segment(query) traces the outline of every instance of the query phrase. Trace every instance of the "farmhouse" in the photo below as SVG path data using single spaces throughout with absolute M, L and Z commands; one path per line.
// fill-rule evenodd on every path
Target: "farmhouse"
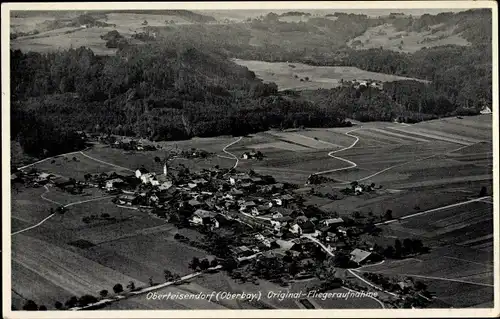
M 135 171 L 135 175 L 137 178 L 141 178 L 142 175 L 148 173 L 149 171 L 144 168 L 140 168 Z
M 217 219 L 215 218 L 216 214 L 210 211 L 203 210 L 201 209 L 197 209 L 193 214 L 190 220 L 191 223 L 195 225 L 206 225 L 214 227 L 212 228 L 217 228 L 219 227 L 219 223 Z
M 350 253 L 351 259 L 354 262 L 360 265 L 361 264 L 369 260 L 369 257 L 371 257 L 372 253 L 356 248 Z
M 129 206 L 138 204 L 139 202 L 139 197 L 135 195 L 125 194 L 121 194 L 123 195 L 118 196 L 117 201 L 119 204 L 124 205 L 129 205 Z
M 109 190 L 115 188 L 119 185 L 124 183 L 124 181 L 120 178 L 113 178 L 115 179 L 107 180 L 106 183 L 106 188 Z
M 325 226 L 335 225 L 339 225 L 345 222 L 344 221 L 342 218 L 329 218 L 331 219 L 326 219 L 321 221 L 321 224 Z

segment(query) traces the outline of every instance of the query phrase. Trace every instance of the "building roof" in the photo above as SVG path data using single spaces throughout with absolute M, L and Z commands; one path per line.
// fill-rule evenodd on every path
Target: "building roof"
M 341 218 L 331 218 L 323 220 L 324 223 L 329 224 L 343 223 L 345 221 Z
M 366 251 L 356 248 L 350 253 L 351 257 L 351 261 L 352 260 L 357 263 L 359 263 L 363 261 L 371 255 L 371 253 L 367 251 Z
M 137 198 L 138 196 L 130 194 L 121 194 L 119 197 L 119 199 L 126 200 L 133 200 Z
M 192 199 L 188 201 L 188 204 L 192 206 L 194 206 L 201 205 L 202 203 L 194 199 Z
M 193 214 L 201 218 L 215 217 L 215 213 L 211 212 L 206 210 L 198 209 Z

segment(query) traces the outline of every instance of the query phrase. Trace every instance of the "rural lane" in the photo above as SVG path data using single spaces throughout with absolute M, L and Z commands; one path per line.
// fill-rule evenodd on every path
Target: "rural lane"
M 345 167 L 335 169 L 327 170 L 319 172 L 314 173 L 311 175 L 321 175 L 331 173 L 333 172 L 345 170 L 357 167 L 357 164 L 351 161 L 341 157 L 334 156 L 333 154 L 353 148 L 359 141 L 359 137 L 351 134 L 349 134 L 353 132 L 362 129 L 362 127 L 357 128 L 344 133 L 346 135 L 355 138 L 355 141 L 350 145 L 344 148 L 338 150 L 332 151 L 328 153 L 328 156 L 347 163 L 350 165 Z
M 233 159 L 236 161 L 232 169 L 235 169 L 239 163 L 239 160 L 237 156 L 236 156 L 232 153 L 228 151 L 227 152 L 227 147 L 228 148 L 242 140 L 243 137 L 241 135 L 238 139 L 230 143 L 223 148 L 222 151 L 227 154 Z
M 117 295 L 111 298 L 103 299 L 95 303 L 90 304 L 84 307 L 78 307 L 70 308 L 69 310 L 77 311 L 78 310 L 83 310 L 102 305 L 104 305 L 121 300 L 155 291 L 175 284 L 180 282 L 194 278 L 200 276 L 205 272 L 196 272 L 183 276 L 179 280 L 171 281 L 149 287 L 136 291 L 128 292 L 127 294 L 123 294 Z M 217 266 L 208 268 L 208 271 L 219 270 L 223 266 L 219 265 Z
M 54 201 L 45 197 L 46 194 L 50 192 L 49 188 L 45 185 L 44 187 L 46 190 L 40 197 L 45 200 L 57 205 L 64 207 L 64 208 L 84 203 L 95 201 L 111 198 L 115 196 L 107 196 L 90 199 L 81 201 L 74 202 L 64 205 L 56 201 Z M 55 215 L 57 213 L 53 213 L 48 216 L 38 223 L 36 224 L 21 230 L 19 230 L 13 233 L 11 233 L 11 236 L 22 233 L 40 226 Z

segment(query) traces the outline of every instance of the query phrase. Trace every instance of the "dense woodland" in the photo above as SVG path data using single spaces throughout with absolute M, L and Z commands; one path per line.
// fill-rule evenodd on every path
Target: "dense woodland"
M 314 17 L 305 22 L 291 23 L 282 22 L 276 13 L 242 23 L 225 25 L 200 23 L 175 27 L 157 27 L 149 29 L 160 34 L 156 41 L 139 45 L 119 45 L 116 56 L 97 56 L 90 49 L 82 48 L 45 54 L 30 52 L 11 51 L 12 135 L 30 155 L 51 154 L 83 146 L 70 132 L 77 130 L 146 137 L 154 140 L 185 139 L 195 136 L 240 135 L 275 128 L 340 126 L 349 124 L 344 118 L 352 118 L 363 121 L 399 119 L 410 123 L 446 115 L 463 114 L 476 114 L 482 106 L 491 106 L 492 95 L 491 12 L 487 10 L 470 10 L 465 12 L 422 16 L 418 18 L 401 15 L 373 18 L 362 15 L 335 13 L 333 19 Z M 315 65 L 354 66 L 366 70 L 419 78 L 430 82 L 398 81 L 384 84 L 383 90 L 343 87 L 327 90 L 297 92 L 279 92 L 275 83 L 263 84 L 251 71 L 230 61 L 232 57 L 270 61 L 304 62 Z M 420 32 L 432 25 L 451 26 L 470 42 L 470 46 L 443 46 L 423 49 L 412 54 L 380 49 L 352 50 L 345 44 L 368 28 L 390 22 L 399 30 Z M 103 43 L 118 39 L 117 34 L 103 32 Z M 249 43 L 258 39 L 258 45 Z M 285 45 L 290 41 L 295 45 Z
M 146 137 L 154 140 L 185 139 L 195 136 L 240 135 L 274 128 L 285 128 L 302 126 L 323 127 L 346 125 L 341 114 L 332 108 L 319 107 L 310 102 L 279 95 L 275 83 L 263 84 L 249 69 L 237 65 L 216 53 L 201 52 L 196 49 L 154 46 L 131 47 L 112 57 L 98 57 L 89 49 L 82 48 L 48 54 L 11 52 L 11 63 L 13 70 L 11 78 L 12 102 L 12 139 L 18 139 L 25 151 L 38 156 L 44 149 L 50 154 L 61 150 L 59 145 L 53 141 L 54 135 L 69 136 L 69 132 L 78 130 Z M 46 127 L 48 122 L 55 130 L 31 129 L 35 127 Z

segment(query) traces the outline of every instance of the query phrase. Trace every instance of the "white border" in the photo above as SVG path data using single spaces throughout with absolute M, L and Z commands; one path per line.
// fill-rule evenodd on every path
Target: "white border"
M 19 10 L 96 10 L 131 9 L 172 9 L 205 10 L 256 9 L 269 10 L 287 10 L 342 9 L 346 10 L 371 9 L 446 9 L 450 10 L 480 8 L 492 8 L 493 50 L 493 136 L 494 158 L 493 168 L 494 228 L 494 266 L 494 286 L 500 288 L 499 267 L 499 251 L 498 238 L 500 221 L 498 201 L 499 195 L 499 174 L 498 151 L 499 144 L 498 95 L 498 20 L 497 2 L 493 1 L 358 1 L 354 2 L 312 1 L 310 2 L 180 2 L 156 3 L 139 2 L 69 3 L 2 3 L 2 116 L 2 215 L 2 229 L 3 299 L 4 318 L 163 318 L 167 317 L 186 318 L 273 318 L 284 317 L 307 318 L 327 317 L 364 318 L 433 317 L 496 317 L 500 315 L 500 294 L 496 291 L 494 297 L 494 308 L 488 309 L 471 308 L 459 309 L 429 309 L 407 310 L 400 309 L 388 310 L 371 309 L 327 310 L 205 310 L 171 311 L 167 310 L 149 311 L 99 311 L 83 312 L 61 311 L 45 311 L 41 312 L 11 311 L 11 279 L 10 246 L 11 242 L 10 211 L 10 111 L 9 106 L 10 78 L 9 74 L 10 70 L 9 52 L 10 48 L 10 11 Z

